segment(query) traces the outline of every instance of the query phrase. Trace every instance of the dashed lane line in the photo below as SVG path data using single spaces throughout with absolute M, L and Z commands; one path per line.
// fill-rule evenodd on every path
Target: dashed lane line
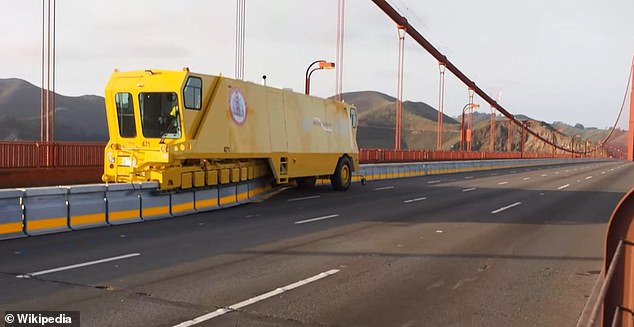
M 462 189 L 462 192 L 468 192 L 476 190 L 478 188 L 472 187 L 470 188 Z
M 561 190 L 566 188 L 570 186 L 570 184 L 567 184 L 557 187 L 558 190 Z
M 380 187 L 374 188 L 374 192 L 375 191 L 390 190 L 395 188 L 395 186 L 386 186 L 384 187 Z
M 496 214 L 498 213 L 509 209 L 520 205 L 523 203 L 521 202 L 515 202 L 515 203 L 505 206 L 495 210 L 491 211 L 492 214 Z
M 297 198 L 288 199 L 287 202 L 291 202 L 298 201 L 314 199 L 320 198 L 320 195 L 315 195 L 313 196 L 309 196 Z
M 237 310 L 252 304 L 256 303 L 292 290 L 338 273 L 340 269 L 332 269 L 313 276 L 299 281 L 270 291 L 224 308 L 221 308 L 209 313 L 197 317 L 191 320 L 186 321 L 173 326 L 176 327 L 187 327 L 195 325 Z
M 425 200 L 428 198 L 426 197 L 421 197 L 412 199 L 406 200 L 404 200 L 403 203 L 407 204 L 416 202 Z
M 128 254 L 112 257 L 97 260 L 81 263 L 60 267 L 41 271 L 28 273 L 16 276 L 16 278 L 29 278 L 41 275 L 62 271 L 78 268 L 94 265 L 102 263 L 108 262 L 125 259 L 141 255 L 140 253 L 131 253 Z
M 337 214 L 334 214 L 330 215 L 307 219 L 305 220 L 295 221 L 294 224 L 302 224 L 314 222 L 329 219 L 334 218 L 340 216 Z

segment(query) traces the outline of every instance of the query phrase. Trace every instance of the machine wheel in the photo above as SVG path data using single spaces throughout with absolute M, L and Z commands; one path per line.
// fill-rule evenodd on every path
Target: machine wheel
M 308 190 L 313 189 L 316 183 L 316 177 L 304 177 L 302 178 L 297 178 L 296 181 L 297 185 L 299 189 Z
M 347 157 L 342 157 L 339 161 L 336 168 L 335 172 L 331 178 L 331 184 L 334 190 L 339 191 L 344 191 L 348 189 L 351 183 L 352 177 L 352 172 L 350 159 Z

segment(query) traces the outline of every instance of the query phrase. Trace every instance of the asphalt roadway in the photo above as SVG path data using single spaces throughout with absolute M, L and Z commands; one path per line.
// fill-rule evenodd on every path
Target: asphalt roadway
M 575 326 L 600 273 L 606 222 L 622 195 L 634 186 L 634 165 L 620 160 L 530 168 L 512 169 L 387 180 L 352 185 L 347 192 L 333 192 L 328 185 L 309 191 L 287 189 L 262 202 L 218 211 L 163 220 L 12 240 L 0 241 L 0 310 L 80 310 L 82 326 L 202 326 Z

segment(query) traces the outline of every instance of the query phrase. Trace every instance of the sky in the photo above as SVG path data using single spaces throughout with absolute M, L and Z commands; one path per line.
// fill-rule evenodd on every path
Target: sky
M 561 121 L 603 128 L 612 125 L 623 101 L 634 51 L 634 0 L 553 0 L 511 1 L 505 0 L 451 1 L 390 0 L 391 4 L 425 37 L 465 74 L 514 114 L 521 113 L 546 122 Z M 195 72 L 234 77 L 236 0 L 111 0 L 107 1 L 63 0 L 57 2 L 57 92 L 64 95 L 102 94 L 112 70 L 165 69 L 179 70 L 186 66 Z M 246 0 L 246 14 L 244 79 L 259 83 L 262 75 L 267 75 L 267 85 L 303 91 L 305 70 L 312 61 L 319 59 L 334 61 L 336 54 L 336 36 L 337 0 Z M 397 55 L 398 35 L 396 26 L 371 0 L 345 0 L 345 36 L 343 70 L 343 92 L 372 90 L 395 96 L 397 88 Z M 0 78 L 21 78 L 40 86 L 41 23 L 41 0 L 0 0 Z M 438 107 L 438 62 L 407 36 L 405 42 L 403 100 L 422 101 Z M 447 74 L 444 106 L 446 115 L 457 116 L 468 99 L 468 89 L 451 74 Z M 311 77 L 311 94 L 328 98 L 335 93 L 335 71 L 317 71 Z M 488 110 L 481 99 L 475 100 L 483 104 L 479 111 Z

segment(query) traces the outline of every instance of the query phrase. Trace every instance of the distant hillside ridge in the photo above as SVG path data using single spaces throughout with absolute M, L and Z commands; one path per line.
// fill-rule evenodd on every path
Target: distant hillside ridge
M 40 88 L 24 80 L 12 78 L 10 79 L 0 79 L 0 140 L 39 140 L 40 134 Z M 65 96 L 57 94 L 55 98 L 56 109 L 55 136 L 56 141 L 107 141 L 108 135 L 104 101 L 103 97 L 92 95 L 87 95 L 76 97 Z

